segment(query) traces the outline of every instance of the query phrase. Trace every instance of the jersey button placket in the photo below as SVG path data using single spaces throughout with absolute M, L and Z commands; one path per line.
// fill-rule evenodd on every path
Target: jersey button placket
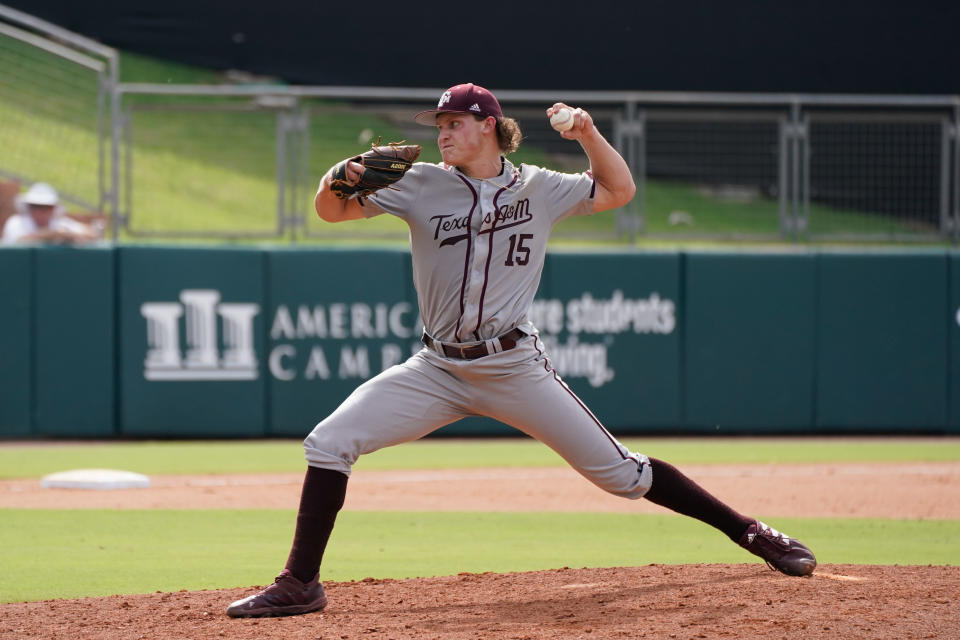
M 465 340 L 474 340 L 473 331 L 479 322 L 479 307 L 484 281 L 484 274 L 489 248 L 489 238 L 487 234 L 478 233 L 490 226 L 484 222 L 486 214 L 492 207 L 492 193 L 489 186 L 482 182 L 479 186 L 479 204 L 478 209 L 479 221 L 470 229 L 474 239 L 471 268 L 468 270 L 469 278 L 466 289 L 466 300 L 461 335 Z

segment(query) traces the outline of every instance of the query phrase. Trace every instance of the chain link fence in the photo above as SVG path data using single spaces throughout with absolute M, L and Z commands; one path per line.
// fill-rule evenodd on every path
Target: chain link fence
M 806 231 L 812 236 L 876 237 L 918 235 L 922 236 L 953 235 L 956 231 L 955 203 L 952 212 L 950 198 L 957 185 L 950 175 L 955 160 L 956 138 L 954 127 L 947 113 L 839 113 L 826 111 L 810 113 L 806 118 L 807 142 L 805 163 L 808 176 L 804 192 L 804 212 L 807 222 Z
M 406 140 L 424 145 L 423 161 L 439 161 L 433 129 L 412 124 L 411 115 L 433 103 L 442 89 L 420 89 L 251 85 L 179 85 L 118 83 L 116 52 L 0 5 L 0 146 L 0 177 L 24 183 L 41 180 L 53 183 L 70 203 L 111 214 L 114 240 L 145 238 L 270 238 L 301 242 L 339 238 L 406 238 L 407 228 L 391 215 L 330 226 L 317 219 L 311 204 L 318 180 L 331 165 L 377 141 Z M 634 201 L 616 213 L 568 220 L 557 227 L 555 238 L 636 241 L 641 238 L 800 241 L 912 241 L 957 242 L 960 231 L 958 131 L 960 127 L 960 96 L 851 96 L 627 92 L 497 91 L 506 113 L 518 119 L 525 136 L 514 162 L 531 162 L 567 172 L 589 168 L 579 145 L 562 139 L 550 129 L 543 110 L 557 100 L 589 109 L 601 131 L 627 158 L 639 187 Z
M 25 187 L 38 180 L 55 185 L 68 208 L 88 211 L 104 209 L 109 196 L 110 166 L 108 154 L 110 147 L 109 89 L 116 79 L 116 54 L 110 49 L 0 4 L 0 164 L 0 180 Z

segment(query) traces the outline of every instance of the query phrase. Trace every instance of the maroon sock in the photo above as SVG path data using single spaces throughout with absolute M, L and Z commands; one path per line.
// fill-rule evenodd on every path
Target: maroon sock
M 327 469 L 308 467 L 303 483 L 294 539 L 285 567 L 301 582 L 309 582 L 317 575 L 325 548 L 334 525 L 337 514 L 343 505 L 348 477 L 342 473 Z
M 700 520 L 718 529 L 737 542 L 747 528 L 755 520 L 740 514 L 716 498 L 669 463 L 650 457 L 653 475 L 653 482 L 651 488 L 644 497 L 653 502 L 677 512 Z

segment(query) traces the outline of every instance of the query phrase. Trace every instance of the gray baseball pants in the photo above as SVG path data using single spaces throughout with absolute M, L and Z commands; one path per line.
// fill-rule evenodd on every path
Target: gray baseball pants
M 652 470 L 647 456 L 631 452 L 615 439 L 553 370 L 538 335 L 522 339 L 514 349 L 472 360 L 451 359 L 425 348 L 401 364 L 391 367 L 358 387 L 332 414 L 317 425 L 304 441 L 307 464 L 348 474 L 359 456 L 392 445 L 416 440 L 451 422 L 467 416 L 488 416 L 514 427 L 549 446 L 581 474 L 606 492 L 632 499 L 642 498 L 652 485 Z

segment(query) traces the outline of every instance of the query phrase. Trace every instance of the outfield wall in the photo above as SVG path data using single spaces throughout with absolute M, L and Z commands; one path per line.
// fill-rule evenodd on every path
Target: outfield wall
M 419 349 L 420 326 L 408 252 L 397 250 L 124 247 L 114 248 L 13 248 L 0 251 L 0 437 L 208 437 L 303 436 L 360 383 Z M 870 433 L 960 433 L 960 252 L 943 250 L 877 252 L 706 252 L 550 253 L 532 315 L 561 374 L 610 429 L 618 433 Z M 449 434 L 504 434 L 511 429 L 486 419 L 470 419 L 442 429 Z

